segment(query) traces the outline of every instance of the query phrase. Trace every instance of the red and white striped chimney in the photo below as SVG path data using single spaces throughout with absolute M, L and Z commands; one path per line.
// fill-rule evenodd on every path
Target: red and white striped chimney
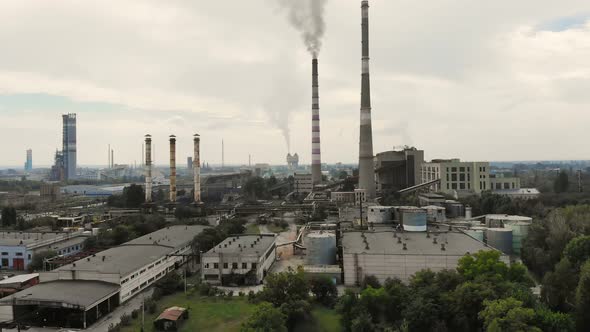
M 312 181 L 314 185 L 321 183 L 322 179 L 321 168 L 320 127 L 319 102 L 319 91 L 318 68 L 318 61 L 316 57 L 312 61 Z

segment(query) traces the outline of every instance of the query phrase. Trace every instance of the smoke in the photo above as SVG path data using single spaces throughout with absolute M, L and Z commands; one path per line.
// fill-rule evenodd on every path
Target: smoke
M 323 17 L 327 0 L 277 0 L 282 9 L 286 10 L 290 24 L 300 32 L 307 49 L 315 59 L 318 55 L 322 45 L 322 38 L 325 32 L 325 22 Z

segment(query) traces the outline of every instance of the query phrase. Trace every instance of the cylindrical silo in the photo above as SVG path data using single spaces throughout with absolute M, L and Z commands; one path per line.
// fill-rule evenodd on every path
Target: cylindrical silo
M 513 252 L 520 255 L 522 247 L 522 242 L 527 236 L 530 228 L 532 224 L 532 218 L 528 218 L 531 220 L 509 220 L 504 223 L 505 227 L 512 230 L 513 236 Z
M 484 236 L 486 228 L 482 227 L 473 227 L 464 231 L 464 232 L 473 238 L 481 242 L 484 242 Z
M 507 228 L 489 228 L 486 232 L 487 244 L 492 247 L 497 249 L 507 254 L 512 254 L 513 238 L 513 234 L 511 229 Z
M 336 247 L 336 236 L 334 233 L 326 232 L 313 232 L 306 235 L 304 239 L 304 244 L 307 249 L 306 261 L 306 265 L 332 265 L 336 264 L 336 256 L 337 252 Z
M 414 208 L 403 208 L 399 211 L 401 219 L 400 220 L 402 224 L 405 231 L 416 232 L 423 232 L 427 230 L 427 214 L 424 209 Z

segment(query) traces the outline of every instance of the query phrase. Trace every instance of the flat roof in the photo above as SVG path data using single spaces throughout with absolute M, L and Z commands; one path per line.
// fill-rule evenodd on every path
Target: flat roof
M 261 255 L 265 253 L 276 241 L 276 234 L 260 234 L 258 235 L 241 235 L 231 236 L 227 238 L 219 244 L 207 252 L 205 255 L 217 255 L 218 253 L 227 254 L 234 254 L 238 253 L 248 255 L 254 254 Z
M 39 274 L 37 273 L 31 273 L 33 274 L 28 274 L 18 275 L 8 278 L 0 280 L 0 285 L 4 285 L 9 284 L 26 282 L 39 276 Z
M 81 271 L 94 271 L 104 273 L 118 273 L 122 277 L 173 252 L 183 245 L 191 241 L 195 236 L 203 231 L 207 226 L 196 225 L 192 226 L 178 225 L 180 226 L 171 226 L 143 236 L 119 246 L 100 252 L 95 255 L 77 261 L 71 264 L 60 267 L 55 270 L 68 271 L 74 270 Z
M 20 245 L 31 246 L 45 242 L 50 243 L 53 241 L 58 241 L 60 237 L 63 238 L 63 241 L 77 237 L 81 235 L 80 233 L 72 234 L 69 237 L 67 232 L 34 232 L 6 231 L 2 231 L 0 234 L 0 246 L 16 246 Z
M 395 232 L 391 231 L 373 232 L 364 232 L 356 231 L 354 232 L 344 232 L 342 238 L 343 254 L 381 254 L 404 255 L 453 255 L 462 256 L 468 253 L 475 253 L 481 250 L 496 250 L 461 232 L 454 231 L 434 233 L 429 231 L 429 239 L 426 232 Z M 441 250 L 441 244 L 445 244 L 445 251 Z M 403 243 L 406 243 L 406 250 L 403 250 Z M 398 238 L 402 238 L 402 243 L 398 243 Z M 433 243 L 436 238 L 437 244 Z
M 79 307 L 82 309 L 86 309 L 119 291 L 120 285 L 97 281 L 71 280 L 62 280 L 43 283 L 34 286 L 0 300 L 0 303 L 7 304 L 12 304 L 14 300 L 17 305 L 38 304 L 45 304 L 53 306 Z

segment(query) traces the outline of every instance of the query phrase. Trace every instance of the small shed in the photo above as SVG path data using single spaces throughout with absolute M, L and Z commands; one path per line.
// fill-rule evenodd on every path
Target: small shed
M 188 310 L 185 308 L 175 306 L 165 309 L 154 321 L 154 325 L 157 331 L 178 331 L 181 325 L 184 320 L 188 319 Z

